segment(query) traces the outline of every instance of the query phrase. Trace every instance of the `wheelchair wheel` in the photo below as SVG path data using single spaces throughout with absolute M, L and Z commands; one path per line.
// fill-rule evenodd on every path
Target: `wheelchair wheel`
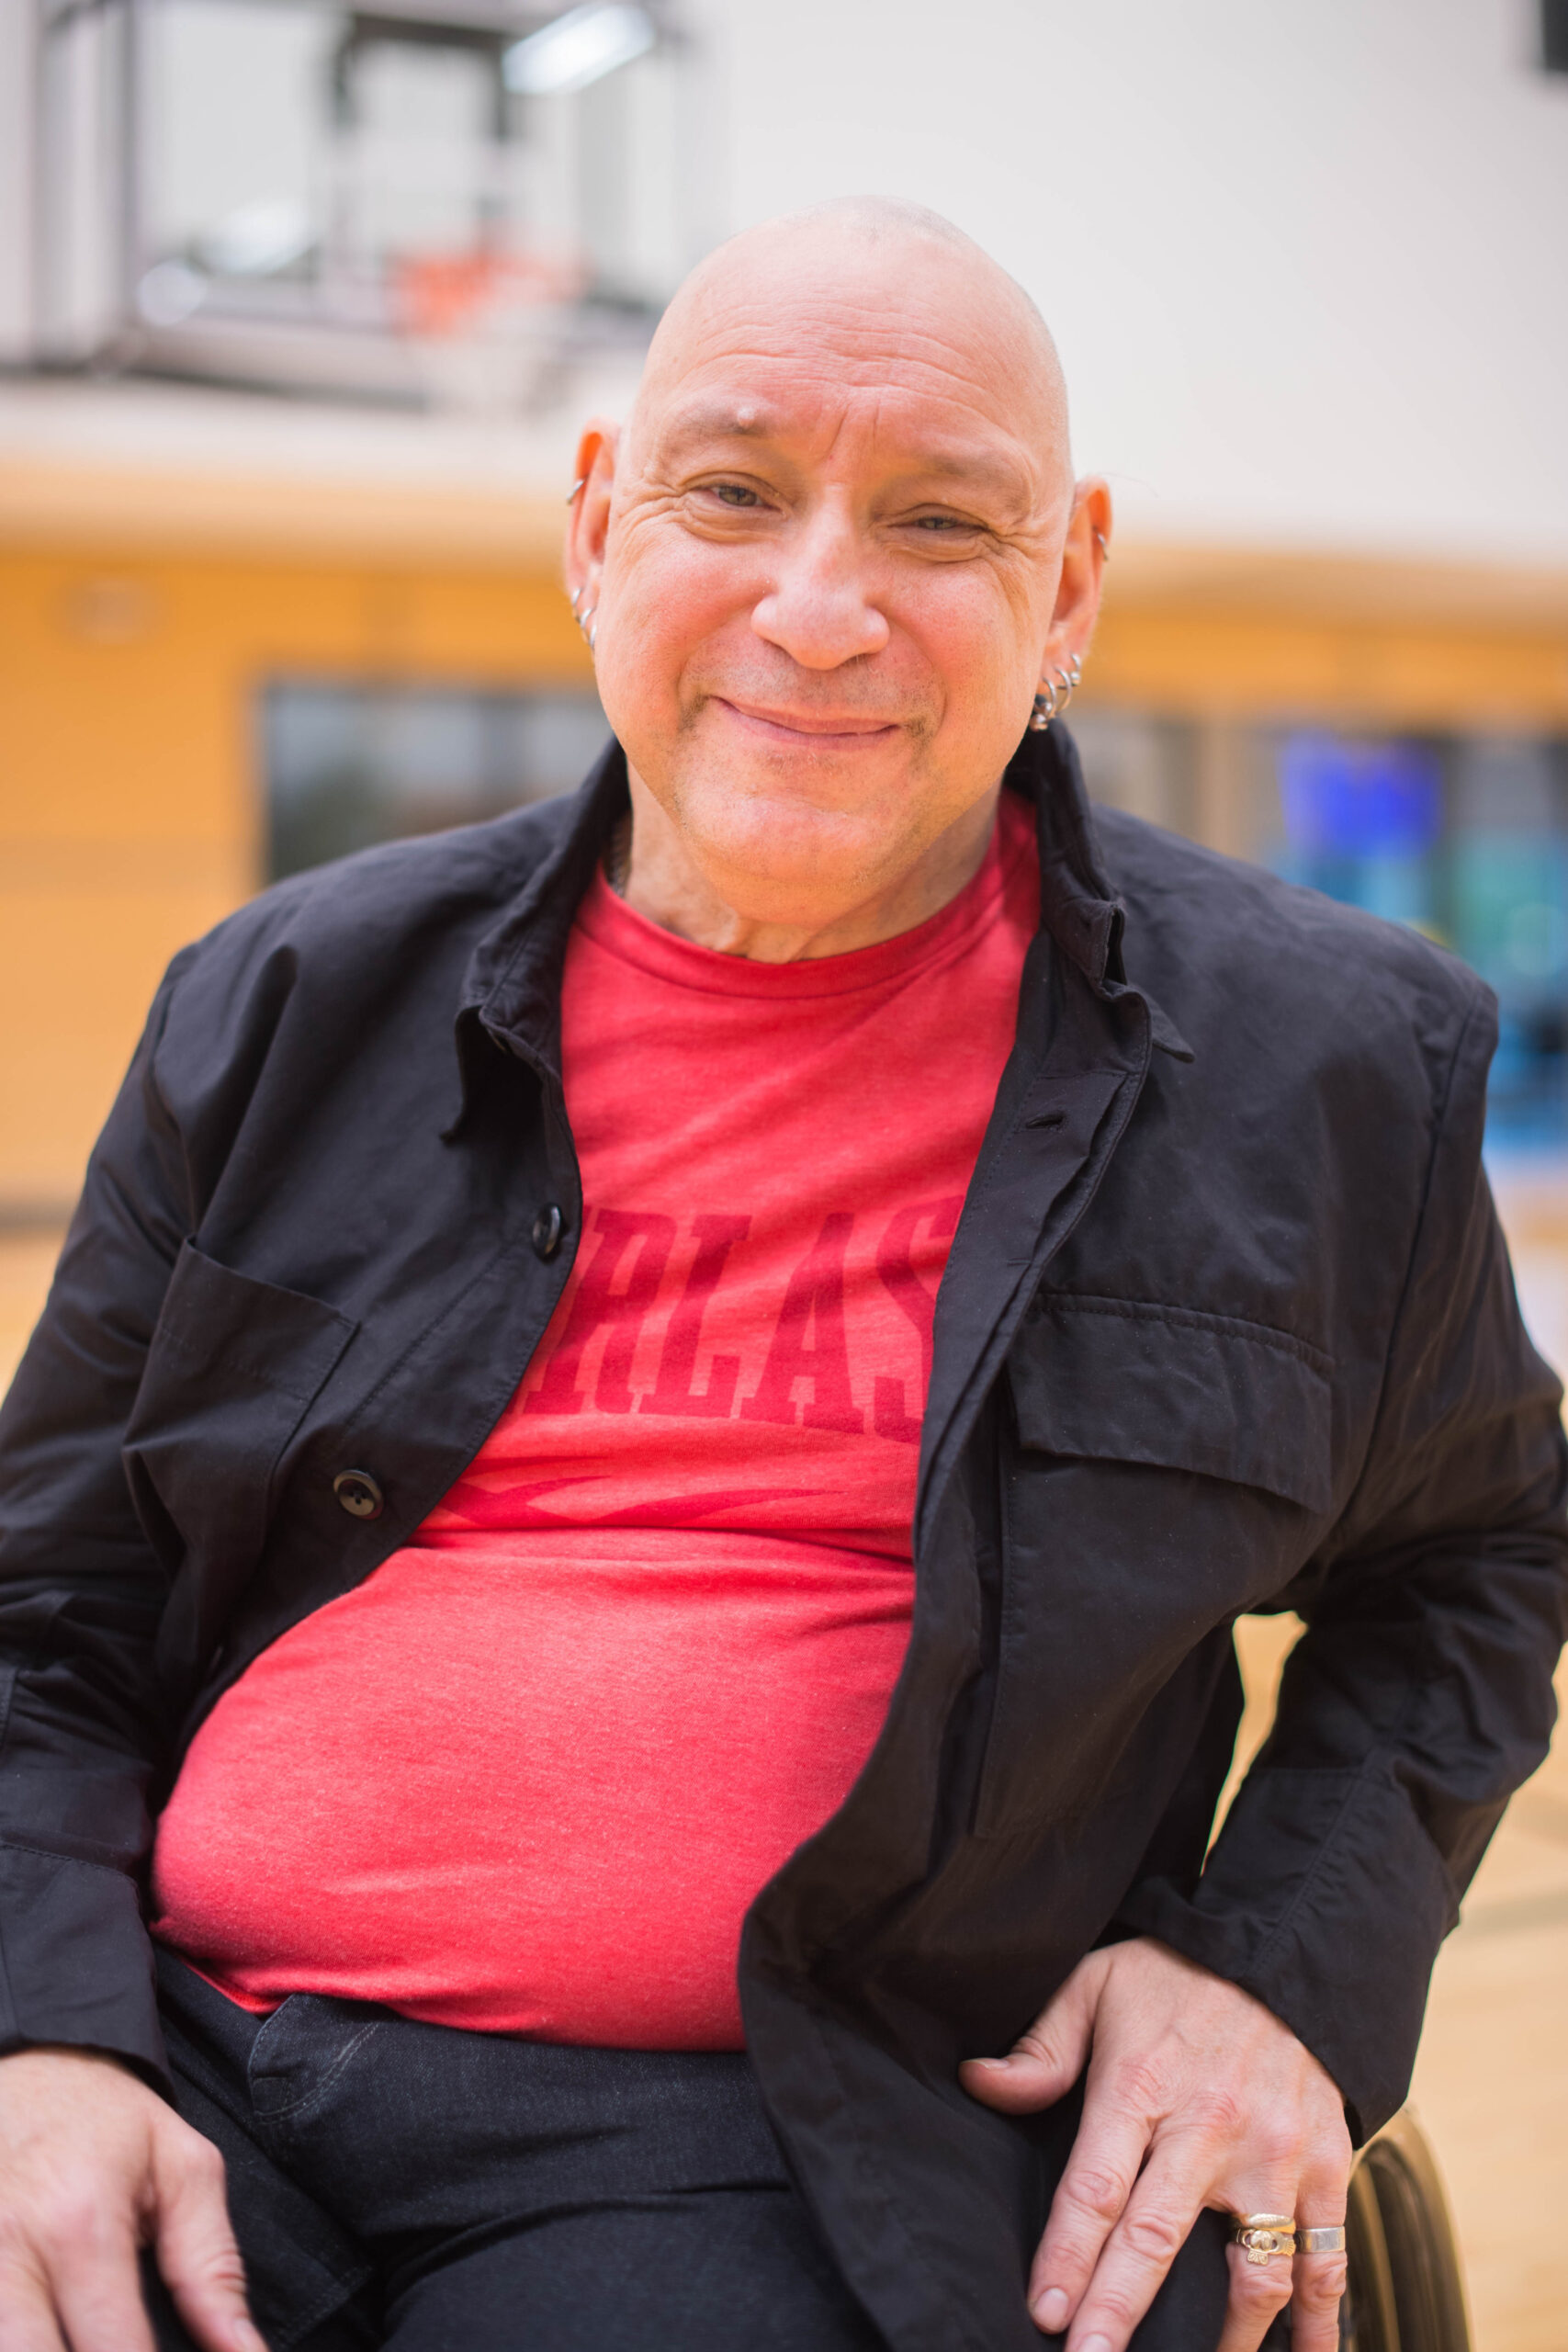
M 1428 2144 L 1409 2111 L 1403 2111 L 1359 2154 L 1350 2184 L 1347 2225 L 1348 2287 L 1340 2312 L 1340 2352 L 1472 2352 L 1461 2267 L 1441 2182 Z

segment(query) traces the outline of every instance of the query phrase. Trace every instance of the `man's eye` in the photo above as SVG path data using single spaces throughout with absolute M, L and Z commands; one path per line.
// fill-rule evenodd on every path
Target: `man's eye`
M 936 514 L 915 517 L 915 528 L 936 533 L 961 533 L 973 531 L 976 526 L 966 519 L 960 516 Z
M 711 485 L 714 494 L 723 503 L 734 508 L 754 507 L 760 503 L 756 492 L 745 485 L 726 482 Z

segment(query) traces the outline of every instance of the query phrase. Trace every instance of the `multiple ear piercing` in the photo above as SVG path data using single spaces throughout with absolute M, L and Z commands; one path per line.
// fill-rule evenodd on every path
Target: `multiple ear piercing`
M 572 613 L 592 653 L 596 648 L 596 629 L 593 618 L 597 605 L 588 605 L 580 610 L 580 602 L 586 593 L 585 583 L 571 594 L 570 601 Z M 580 477 L 575 481 L 567 495 L 565 503 L 571 506 L 586 486 L 587 477 Z
M 593 618 L 597 605 L 590 605 L 580 610 L 580 602 L 586 593 L 586 583 L 572 593 L 570 601 L 572 613 L 592 653 L 596 647 L 596 630 Z M 573 483 L 566 498 L 567 506 L 571 506 L 586 486 L 587 477 L 580 477 Z
M 1043 731 L 1056 717 L 1065 712 L 1076 689 L 1081 682 L 1081 667 L 1078 655 L 1069 655 L 1068 669 L 1054 668 L 1035 695 L 1028 726 L 1033 731 Z
M 1028 726 L 1032 731 L 1044 731 L 1055 719 L 1066 711 L 1075 691 L 1081 683 L 1081 657 L 1077 653 L 1068 653 L 1068 668 L 1053 667 L 1043 679 L 1040 689 L 1035 695 Z M 1103 562 L 1109 562 L 1111 551 L 1106 535 L 1096 527 L 1092 533 Z
M 1065 712 L 1082 677 L 1080 656 L 1069 654 L 1067 669 L 1054 667 L 1034 696 L 1029 726 L 1033 731 L 1043 731 L 1055 718 Z M 1106 536 L 1097 528 L 1093 533 L 1103 562 L 1109 562 L 1111 552 Z
M 592 652 L 596 650 L 596 628 L 594 624 L 595 604 L 579 608 L 581 600 L 587 593 L 586 583 L 571 593 L 570 603 L 573 616 Z

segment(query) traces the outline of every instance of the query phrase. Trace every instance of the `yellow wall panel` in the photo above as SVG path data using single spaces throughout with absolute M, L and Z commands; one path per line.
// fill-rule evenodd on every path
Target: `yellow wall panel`
M 434 570 L 50 548 L 0 553 L 0 1217 L 70 1199 L 162 968 L 175 949 L 243 899 L 260 880 L 263 814 L 255 737 L 257 695 L 270 676 L 292 674 L 506 684 L 582 682 L 591 669 L 558 582 L 548 574 Z
M 239 894 L 215 888 L 164 887 L 138 876 L 118 887 L 106 881 L 77 888 L 0 888 L 0 1178 L 5 1202 L 31 1210 L 64 1202 L 74 1192 L 90 1144 L 113 1098 L 162 971 L 174 952 L 229 911 Z
M 1332 626 L 1286 614 L 1261 617 L 1221 610 L 1117 602 L 1111 594 L 1086 670 L 1084 698 L 1175 717 L 1328 718 L 1344 722 L 1435 729 L 1568 726 L 1568 631 L 1416 628 L 1363 623 Z

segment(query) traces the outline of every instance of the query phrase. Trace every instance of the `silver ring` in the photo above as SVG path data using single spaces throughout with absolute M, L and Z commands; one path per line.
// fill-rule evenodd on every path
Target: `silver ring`
M 1296 2232 L 1296 2250 L 1298 2254 L 1337 2254 L 1345 2252 L 1347 2240 L 1345 2226 L 1338 2225 L 1313 2228 L 1298 2228 Z

